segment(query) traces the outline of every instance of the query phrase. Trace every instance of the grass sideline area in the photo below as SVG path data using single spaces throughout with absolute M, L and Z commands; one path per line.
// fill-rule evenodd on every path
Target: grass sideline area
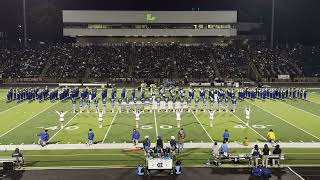
M 144 163 L 144 154 L 142 151 L 128 152 L 121 150 L 49 150 L 44 151 L 22 151 L 26 162 L 25 167 L 62 167 L 96 166 L 133 167 Z M 319 165 L 320 159 L 320 149 L 308 149 L 298 148 L 296 149 L 283 149 L 283 153 L 285 154 L 285 159 L 280 163 L 283 165 Z M 187 149 L 182 153 L 177 155 L 177 159 L 182 160 L 184 166 L 204 166 L 205 162 L 211 157 L 210 153 L 210 149 Z M 235 153 L 250 153 L 251 149 L 230 149 L 230 154 Z M 7 151 L 7 152 L 1 151 L 0 156 L 3 157 L 10 156 L 12 152 Z M 223 166 L 233 165 L 233 162 L 223 162 Z M 246 160 L 241 165 L 247 165 Z

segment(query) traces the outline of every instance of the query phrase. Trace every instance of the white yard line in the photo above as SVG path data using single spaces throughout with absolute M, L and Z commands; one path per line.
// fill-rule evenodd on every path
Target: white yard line
M 309 100 L 307 100 L 307 101 L 320 105 L 320 103 L 318 102 L 313 101 Z
M 262 138 L 266 141 L 267 141 L 267 139 L 253 128 L 249 125 L 248 126 L 249 128 Z M 236 115 L 233 113 L 231 113 L 231 114 L 244 124 L 247 124 L 245 122 Z
M 59 129 L 48 141 L 49 142 L 61 131 L 66 127 L 67 127 L 67 126 L 78 114 L 77 112 L 64 126 L 64 127 Z
M 292 105 L 288 103 L 280 101 L 281 102 L 290 106 L 296 109 L 309 114 L 314 116 L 318 118 L 320 118 L 320 116 L 316 115 L 312 113 L 299 108 Z
M 314 95 L 320 96 L 320 94 L 317 93 L 319 92 L 310 92 Z
M 12 107 L 3 111 L 0 111 L 0 114 L 4 113 L 13 109 L 20 106 L 21 105 L 25 104 L 26 102 L 27 101 L 20 103 L 19 104 Z
M 274 114 L 269 111 L 264 109 L 257 105 L 250 102 L 246 100 L 244 101 L 246 101 L 262 110 L 280 119 L 290 125 L 302 131 L 307 134 L 308 134 L 313 137 L 319 140 L 320 140 L 320 138 L 314 135 L 309 132 L 308 132 L 305 130 L 299 127 L 298 127 L 284 119 Z
M 102 142 L 103 143 L 104 143 L 110 130 L 113 123 L 119 111 L 117 109 L 117 111 L 114 116 L 108 129 L 106 133 Z
M 155 126 L 156 136 L 156 140 L 157 138 L 159 134 L 158 135 L 157 121 L 155 110 L 154 111 L 154 118 Z
M 1 135 L 0 134 L 0 138 L 4 136 L 14 130 L 27 122 L 31 120 L 35 117 L 41 114 L 50 108 L 55 105 L 59 102 L 61 102 L 59 101 L 55 103 L 54 103 L 46 108 L 40 112 L 36 114 L 30 118 L 24 121 L 11 129 L 5 133 Z
M 193 111 L 192 113 L 193 115 L 198 122 L 201 126 L 211 141 L 214 142 L 214 140 L 212 139 L 210 135 L 204 127 L 200 121 L 194 113 Z
M 289 170 L 299 178 L 302 180 L 306 180 L 305 179 L 293 170 L 289 167 L 288 168 Z

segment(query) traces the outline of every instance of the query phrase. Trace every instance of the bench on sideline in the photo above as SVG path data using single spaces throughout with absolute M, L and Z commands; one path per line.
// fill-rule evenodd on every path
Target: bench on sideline
M 214 156 L 214 160 L 215 164 L 219 164 L 221 160 L 224 160 L 231 161 L 235 164 L 245 161 L 248 161 L 249 166 L 251 166 L 252 155 L 250 154 L 230 154 L 226 156 L 226 155 L 221 154 L 218 156 Z M 280 167 L 280 161 L 285 159 L 285 158 L 284 154 L 279 154 L 281 155 L 275 154 L 271 154 L 273 155 L 269 155 L 268 158 L 270 160 L 272 160 L 272 164 L 276 164 L 273 162 L 276 160 L 279 162 L 277 163 Z M 260 160 L 261 160 L 261 158 L 257 158 Z

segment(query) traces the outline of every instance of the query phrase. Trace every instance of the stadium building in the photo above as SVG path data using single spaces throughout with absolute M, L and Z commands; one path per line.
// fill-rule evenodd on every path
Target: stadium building
M 65 10 L 63 12 L 63 22 L 64 26 L 63 31 L 63 35 L 67 37 L 75 37 L 79 41 L 97 39 L 108 39 L 110 42 L 110 37 L 118 37 L 118 39 L 122 37 L 127 41 L 141 39 L 149 39 L 158 41 L 167 40 L 176 41 L 186 39 L 185 37 L 189 37 L 189 41 L 214 39 L 218 37 L 233 37 L 237 36 L 237 11 L 87 11 Z

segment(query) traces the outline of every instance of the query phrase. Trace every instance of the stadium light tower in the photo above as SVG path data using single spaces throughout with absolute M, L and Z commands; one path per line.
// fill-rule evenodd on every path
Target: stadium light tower
M 26 0 L 22 0 L 23 2 L 23 30 L 24 38 L 23 40 L 25 48 L 27 45 L 27 38 L 28 40 L 27 35 L 27 29 L 26 14 Z
M 270 40 L 270 47 L 273 48 L 274 42 L 274 23 L 275 9 L 275 0 L 272 0 L 272 13 L 271 28 L 271 33 L 270 37 L 271 35 Z

